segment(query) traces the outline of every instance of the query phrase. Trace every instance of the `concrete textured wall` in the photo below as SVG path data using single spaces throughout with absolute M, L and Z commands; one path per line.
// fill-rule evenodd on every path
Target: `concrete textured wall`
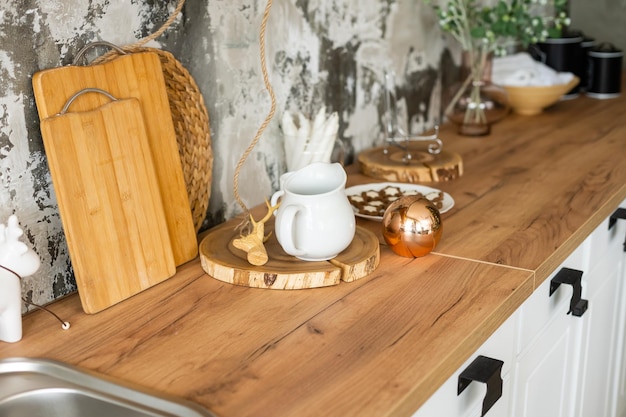
M 432 126 L 440 114 L 440 86 L 446 83 L 446 69 L 453 64 L 429 7 L 416 0 L 274 0 L 267 30 L 267 61 L 272 84 L 277 98 L 277 114 L 244 166 L 240 178 L 240 193 L 246 204 L 252 206 L 260 203 L 278 187 L 278 178 L 286 169 L 279 124 L 280 116 L 286 110 L 300 110 L 312 114 L 323 105 L 340 115 L 340 137 L 352 158 L 360 150 L 380 143 L 383 117 L 382 75 L 385 68 L 396 72 L 396 91 L 412 131 L 417 132 Z M 23 294 L 35 303 L 46 303 L 76 290 L 71 265 L 40 133 L 37 112 L 32 92 L 31 77 L 36 71 L 70 64 L 77 51 L 91 41 L 102 39 L 121 45 L 132 43 L 159 28 L 176 6 L 177 0 L 0 0 L 0 221 L 4 223 L 10 214 L 17 213 L 29 242 L 42 258 L 42 268 L 23 282 Z M 167 33 L 149 45 L 171 51 L 191 73 L 202 91 L 210 116 L 214 159 L 212 193 L 204 228 L 218 224 L 240 212 L 233 195 L 233 176 L 236 164 L 269 111 L 269 97 L 263 86 L 259 56 L 259 29 L 266 2 L 251 0 L 187 0 L 182 12 Z
M 278 177 L 285 169 L 284 158 L 278 120 L 284 110 L 298 110 L 311 114 L 325 104 L 329 111 L 338 111 L 341 117 L 340 136 L 351 152 L 371 146 L 378 140 L 381 131 L 382 73 L 384 68 L 393 69 L 398 75 L 398 91 L 406 97 L 415 130 L 420 130 L 439 113 L 438 95 L 435 91 L 443 44 L 439 30 L 424 30 L 423 14 L 430 11 L 422 2 L 366 0 L 340 1 L 311 0 L 307 1 L 277 0 L 273 2 L 267 35 L 267 61 L 278 104 L 277 115 L 244 167 L 239 180 L 248 190 L 242 194 L 246 204 L 259 204 L 277 185 Z M 233 202 L 233 173 L 240 156 L 251 141 L 270 108 L 269 98 L 264 89 L 259 61 L 259 29 L 265 2 L 234 2 L 227 7 L 221 2 L 189 5 L 184 37 L 189 40 L 183 47 L 182 57 L 206 96 L 211 119 L 215 157 L 213 197 L 210 204 L 210 223 L 232 216 L 239 209 Z M 425 22 L 432 28 L 433 20 Z
M 587 35 L 595 39 L 597 44 L 604 42 L 611 43 L 623 51 L 626 51 L 626 0 L 597 0 L 593 1 L 585 0 L 570 0 L 569 4 L 572 23 L 572 27 L 581 30 Z
M 24 278 L 23 295 L 32 302 L 43 304 L 76 290 L 71 265 L 41 137 L 31 83 L 32 74 L 39 70 L 69 64 L 78 50 L 91 40 L 104 39 L 123 44 L 132 42 L 154 31 L 155 23 L 164 21 L 175 6 L 166 2 L 150 2 L 97 0 L 88 2 L 77 0 L 0 0 L 0 222 L 4 223 L 10 214 L 17 214 L 25 233 L 25 239 L 41 257 L 42 266 L 34 276 Z

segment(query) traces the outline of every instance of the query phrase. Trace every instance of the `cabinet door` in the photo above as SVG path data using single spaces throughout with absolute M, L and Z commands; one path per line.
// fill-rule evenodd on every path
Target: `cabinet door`
M 618 332 L 617 353 L 617 365 L 616 363 L 617 372 L 614 379 L 614 385 L 615 393 L 614 406 L 615 412 L 612 414 L 618 417 L 626 417 L 626 255 L 622 255 L 622 259 L 621 270 L 618 276 L 620 283 L 619 299 L 620 309 L 620 316 L 617 323 Z
M 617 353 L 617 362 L 616 366 L 617 370 L 614 380 L 615 397 L 613 406 L 616 411 L 612 414 L 618 417 L 626 417 L 626 255 L 622 255 L 622 259 L 621 270 L 618 277 L 621 287 L 619 292 L 620 316 L 617 323 L 618 332 Z
M 514 358 L 518 316 L 517 311 L 501 325 L 482 346 L 473 353 L 470 357 L 431 397 L 422 407 L 414 413 L 412 417 L 479 417 L 482 413 L 482 405 L 487 392 L 486 384 L 475 382 L 470 383 L 461 394 L 457 394 L 459 375 L 480 355 L 503 361 L 501 373 L 503 383 L 502 395 L 485 415 L 489 417 L 509 417 L 511 392 L 510 373 Z
M 606 393 L 613 397 L 608 399 L 610 405 L 609 416 L 626 417 L 626 265 L 626 255 L 624 246 L 626 237 L 626 220 L 622 219 L 617 221 L 610 230 L 606 224 L 599 226 L 604 228 L 604 239 L 597 239 L 594 248 L 599 252 L 606 252 L 605 270 L 604 274 L 614 278 L 616 288 L 616 298 L 612 313 L 614 321 L 615 333 L 614 353 L 607 367 L 614 371 Z M 589 366 L 594 366 L 593 348 L 588 360 Z M 626 208 L 626 200 L 619 205 L 622 209 Z M 584 405 L 586 410 L 591 410 L 590 405 Z M 603 276 L 603 272 L 598 272 L 599 279 Z M 600 394 L 596 394 L 595 399 L 599 398 Z M 611 375 L 606 375 L 607 380 Z M 594 378 L 601 378 L 600 375 Z M 623 209 L 620 214 L 624 214 Z M 612 284 L 606 284 L 612 287 Z
M 624 303 L 620 293 L 622 281 L 622 267 L 624 235 L 626 227 L 623 221 L 608 230 L 608 219 L 590 235 L 590 269 L 585 278 L 589 308 L 583 322 L 582 349 L 578 393 L 577 417 L 593 416 L 598 417 L 615 416 L 614 402 L 617 390 L 618 368 L 622 354 L 618 354 L 618 348 L 622 349 L 618 339 L 620 325 L 624 324 L 622 307 Z
M 571 417 L 574 411 L 577 368 L 581 335 L 581 318 L 568 313 L 573 292 L 573 287 L 561 285 L 550 295 L 551 280 L 562 268 L 558 268 L 555 273 L 539 286 L 520 309 L 520 336 L 516 364 L 513 374 L 515 380 L 514 384 L 513 415 L 517 417 Z M 588 255 L 588 247 L 582 244 L 561 266 L 576 269 L 585 265 Z

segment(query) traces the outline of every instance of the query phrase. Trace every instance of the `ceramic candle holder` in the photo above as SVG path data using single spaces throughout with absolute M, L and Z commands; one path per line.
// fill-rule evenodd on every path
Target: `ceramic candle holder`
M 36 272 L 40 265 L 40 258 L 36 253 L 20 240 L 23 233 L 16 216 L 12 214 L 5 225 L 0 223 L 0 271 L 0 340 L 12 343 L 22 339 L 22 305 L 20 277 L 29 276 Z

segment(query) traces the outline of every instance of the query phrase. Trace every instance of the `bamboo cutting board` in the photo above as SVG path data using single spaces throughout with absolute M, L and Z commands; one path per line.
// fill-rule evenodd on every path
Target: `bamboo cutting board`
M 166 219 L 176 265 L 180 265 L 196 257 L 198 252 L 197 239 L 183 173 L 161 65 L 158 55 L 152 52 L 143 52 L 125 55 L 103 64 L 88 66 L 71 66 L 48 69 L 35 73 L 33 77 L 33 88 L 40 119 L 43 120 L 59 112 L 69 98 L 77 92 L 86 88 L 98 88 L 106 91 L 118 98 L 138 98 L 145 121 L 147 136 L 163 201 Z M 82 97 L 72 105 L 73 111 L 85 111 L 92 110 L 108 102 L 107 98 L 99 94 L 90 94 Z
M 61 216 L 83 309 L 88 313 L 96 313 L 172 276 L 176 270 L 163 207 L 139 103 L 135 98 L 115 101 L 88 112 L 61 114 L 42 120 L 41 129 Z

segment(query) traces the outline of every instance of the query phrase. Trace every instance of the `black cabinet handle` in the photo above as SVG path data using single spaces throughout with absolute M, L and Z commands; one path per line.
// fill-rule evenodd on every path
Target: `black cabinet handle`
M 483 400 L 482 413 L 483 417 L 502 395 L 503 381 L 501 377 L 501 369 L 503 365 L 502 361 L 483 356 L 479 356 L 459 375 L 458 384 L 458 394 L 459 396 L 472 381 L 484 382 L 487 386 L 487 391 Z
M 570 302 L 570 308 L 567 314 L 571 314 L 578 317 L 582 316 L 588 308 L 588 301 L 581 298 L 582 287 L 581 282 L 583 272 L 581 271 L 568 268 L 562 268 L 552 279 L 550 285 L 550 291 L 549 296 L 551 296 L 561 284 L 571 285 L 573 288 L 573 293 Z
M 626 219 L 626 208 L 619 208 L 610 216 L 609 221 L 608 228 L 609 230 L 614 226 L 618 219 Z M 625 253 L 626 251 L 626 237 L 623 245 L 624 249 Z

